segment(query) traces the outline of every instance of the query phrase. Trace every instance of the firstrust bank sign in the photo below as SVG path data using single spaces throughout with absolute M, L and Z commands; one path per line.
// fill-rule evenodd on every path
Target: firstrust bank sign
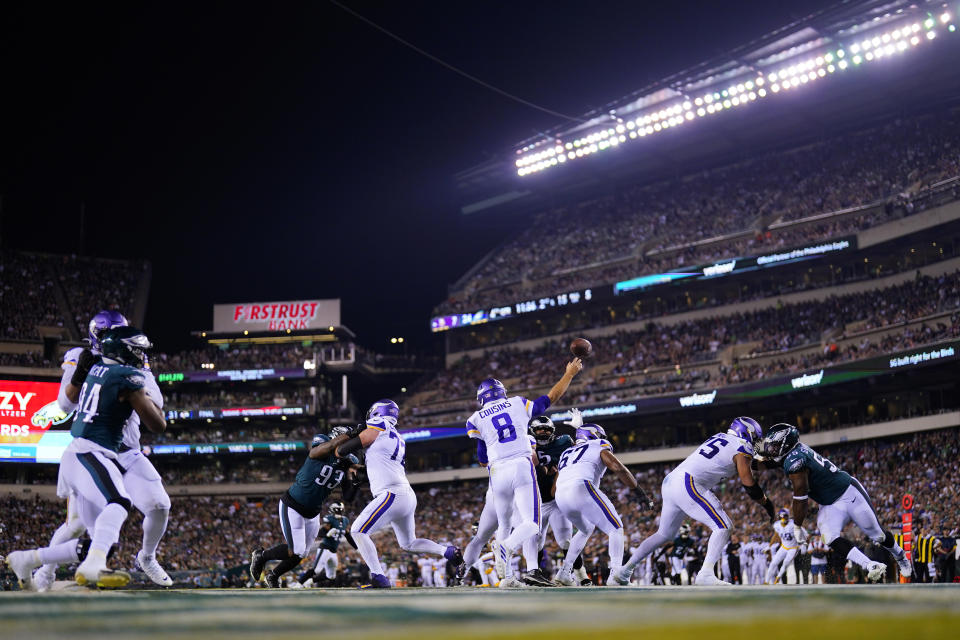
M 289 330 L 322 329 L 340 325 L 340 299 L 327 299 L 325 300 L 310 300 L 224 304 L 214 306 L 213 331 L 217 333 L 236 333 L 244 331 L 257 332 L 269 332 Z

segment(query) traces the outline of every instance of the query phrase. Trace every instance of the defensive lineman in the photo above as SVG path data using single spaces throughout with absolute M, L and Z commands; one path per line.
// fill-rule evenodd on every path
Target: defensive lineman
M 558 474 L 558 467 L 562 454 L 574 445 L 574 440 L 568 435 L 557 436 L 554 422 L 547 415 L 540 415 L 530 419 L 529 428 L 536 441 L 536 452 L 539 463 L 536 469 L 538 483 L 543 502 L 542 507 L 538 549 L 542 550 L 546 543 L 548 526 L 552 529 L 557 545 L 565 552 L 569 549 L 573 526 L 560 509 L 551 493 Z M 580 414 L 577 409 L 573 409 L 576 415 Z
M 171 586 L 173 582 L 156 559 L 156 550 L 166 530 L 170 506 L 170 499 L 164 488 L 161 477 L 147 457 L 142 454 L 140 442 L 140 416 L 134 411 L 124 425 L 123 440 L 118 456 L 125 486 L 130 495 L 132 503 L 143 515 L 143 530 L 142 545 L 136 559 L 137 563 L 152 582 L 162 586 Z M 77 408 L 76 399 L 85 376 L 100 351 L 100 337 L 109 329 L 128 325 L 127 319 L 117 311 L 103 310 L 96 314 L 88 324 L 89 350 L 78 347 L 65 352 L 62 366 L 63 372 L 57 402 L 59 409 L 65 414 L 72 413 Z M 75 501 L 67 496 L 67 519 L 51 537 L 50 546 L 81 536 L 84 528 L 75 509 Z M 163 409 L 163 397 L 153 374 L 145 364 L 142 371 L 145 382 L 144 391 L 159 409 Z M 38 591 L 47 591 L 55 580 L 56 564 L 46 564 L 35 572 L 33 578 Z
M 264 577 L 269 587 L 277 588 L 281 577 L 300 563 L 307 550 L 313 543 L 319 531 L 322 505 L 331 492 L 343 482 L 353 465 L 360 463 L 352 454 L 339 459 L 334 453 L 337 446 L 347 441 L 350 434 L 346 427 L 334 427 L 329 434 L 317 434 L 312 440 L 308 457 L 297 474 L 294 482 L 279 500 L 278 511 L 284 542 L 269 549 L 257 548 L 252 553 L 249 572 L 254 582 L 261 580 L 266 562 L 273 560 L 281 561 Z
M 60 464 L 57 490 L 60 497 L 72 497 L 75 512 L 93 540 L 74 576 L 78 584 L 106 587 L 124 586 L 131 578 L 126 573 L 109 571 L 106 567 L 107 554 L 116 542 L 131 505 L 131 498 L 125 487 L 119 465 L 118 451 L 123 443 L 125 425 L 135 410 L 144 425 L 153 432 L 163 432 L 166 424 L 161 412 L 145 392 L 146 378 L 143 372 L 145 353 L 152 346 L 146 335 L 134 327 L 124 326 L 107 330 L 100 337 L 101 357 L 86 371 L 78 371 L 72 380 L 79 387 L 78 406 L 71 430 L 74 439 L 64 451 Z M 30 586 L 32 570 L 42 564 L 65 564 L 79 561 L 80 551 L 77 538 L 72 538 L 39 550 L 13 552 L 6 560 L 26 588 Z
M 599 487 L 600 481 L 607 469 L 611 469 L 625 485 L 637 492 L 638 501 L 644 511 L 649 507 L 649 501 L 631 473 L 616 457 L 602 427 L 595 424 L 585 424 L 577 428 L 575 446 L 562 454 L 559 464 L 555 490 L 555 498 L 559 508 L 567 519 L 578 529 L 573 537 L 562 567 L 557 576 L 557 581 L 568 586 L 576 584 L 572 573 L 575 559 L 580 554 L 593 531 L 598 527 L 608 535 L 611 577 L 620 567 L 623 559 L 624 537 L 622 522 L 615 508 Z M 611 578 L 608 584 L 615 584 Z
M 663 502 L 658 531 L 643 541 L 631 558 L 615 576 L 617 583 L 626 584 L 636 565 L 647 555 L 673 538 L 686 515 L 710 527 L 711 531 L 705 559 L 695 581 L 698 585 L 730 584 L 715 578 L 714 568 L 729 540 L 731 521 L 712 492 L 715 485 L 737 474 L 747 494 L 763 506 L 772 522 L 774 515 L 774 508 L 754 478 L 751 468 L 755 445 L 760 443 L 763 437 L 760 425 L 753 418 L 737 417 L 726 432 L 714 435 L 688 457 L 665 478 L 662 484 L 662 496 Z
M 490 471 L 490 481 L 497 517 L 497 544 L 496 548 L 498 572 L 506 571 L 501 580 L 510 575 L 510 557 L 521 544 L 540 533 L 542 501 L 536 478 L 536 454 L 531 452 L 527 431 L 528 422 L 533 416 L 542 414 L 563 396 L 573 379 L 582 369 L 582 361 L 576 357 L 566 365 L 564 374 L 546 395 L 531 401 L 519 396 L 508 397 L 504 385 L 498 380 L 489 378 L 481 382 L 477 391 L 478 410 L 466 421 L 467 436 L 478 440 L 478 458 L 487 461 Z M 538 568 L 524 573 L 521 580 L 528 584 L 548 586 L 552 583 L 542 578 Z M 515 506 L 517 511 L 516 520 L 512 522 Z M 511 524 L 515 525 L 511 534 Z
M 794 525 L 799 531 L 807 514 L 810 497 L 820 505 L 817 523 L 825 544 L 866 571 L 868 580 L 878 582 L 887 570 L 884 563 L 872 561 L 849 540 L 841 536 L 843 529 L 851 520 L 872 540 L 886 549 L 896 560 L 903 576 L 909 577 L 913 572 L 910 560 L 896 542 L 891 531 L 882 529 L 868 495 L 859 481 L 800 441 L 797 428 L 784 422 L 774 426 L 763 440 L 760 453 L 763 459 L 781 467 L 790 479 L 793 487 L 792 510 Z
M 396 428 L 399 410 L 395 402 L 386 399 L 375 402 L 368 410 L 365 429 L 337 447 L 337 455 L 342 458 L 362 448 L 366 449 L 366 468 L 374 498 L 364 509 L 352 524 L 351 533 L 369 570 L 372 588 L 388 588 L 392 585 L 384 573 L 375 545 L 369 536 L 388 524 L 392 525 L 400 547 L 407 551 L 442 556 L 458 566 L 458 573 L 463 570 L 463 557 L 456 546 L 445 547 L 431 540 L 416 537 L 414 517 L 417 500 L 405 473 L 405 442 Z
M 785 582 L 785 574 L 788 566 L 792 564 L 803 538 L 797 535 L 802 533 L 802 529 L 795 526 L 786 509 L 781 509 L 778 513 L 778 521 L 773 524 L 775 535 L 771 540 L 771 544 L 779 542 L 779 547 L 774 555 L 766 573 L 765 584 L 775 584 L 779 582 Z

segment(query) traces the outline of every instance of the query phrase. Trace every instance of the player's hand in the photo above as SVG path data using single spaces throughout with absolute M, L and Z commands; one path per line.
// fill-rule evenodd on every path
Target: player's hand
M 92 367 L 96 362 L 97 358 L 89 348 L 84 348 L 77 357 L 77 362 L 74 373 L 71 378 L 71 384 L 77 387 L 81 387 L 86 379 L 89 372 Z
M 367 428 L 365 424 L 361 423 L 356 425 L 357 426 L 351 428 L 346 434 L 348 439 L 359 436 L 359 434 L 366 430 Z
M 566 365 L 565 374 L 572 377 L 577 375 L 583 368 L 583 361 L 579 358 L 575 358 Z
M 571 419 L 564 422 L 563 424 L 570 426 L 576 429 L 583 425 L 583 421 L 581 411 L 575 407 L 571 409 Z
M 637 505 L 639 506 L 641 512 L 649 512 L 654 510 L 654 503 L 648 496 L 642 487 L 638 486 L 634 490 L 634 494 L 636 498 Z
M 765 498 L 762 505 L 768 516 L 769 522 L 771 525 L 775 520 L 775 511 L 772 503 L 769 498 Z

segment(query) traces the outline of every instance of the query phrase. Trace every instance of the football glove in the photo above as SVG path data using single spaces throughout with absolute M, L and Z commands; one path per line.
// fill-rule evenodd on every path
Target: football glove
M 36 426 L 45 428 L 51 425 L 59 425 L 65 423 L 73 416 L 73 412 L 67 413 L 62 410 L 57 401 L 53 401 L 42 407 L 31 416 L 31 423 Z
M 348 439 L 359 436 L 359 435 L 368 428 L 364 423 L 360 423 L 355 426 L 348 431 L 346 435 L 347 435 Z
M 575 407 L 571 409 L 571 419 L 564 422 L 563 424 L 570 426 L 575 429 L 579 428 L 583 425 L 583 421 L 581 413 L 579 409 Z
M 636 501 L 642 513 L 645 512 L 653 511 L 655 506 L 652 500 L 651 501 L 641 486 L 637 486 L 634 490 Z
M 97 357 L 93 354 L 89 348 L 84 348 L 77 357 L 77 362 L 74 373 L 71 378 L 71 384 L 77 387 L 82 387 L 91 368 L 96 363 Z

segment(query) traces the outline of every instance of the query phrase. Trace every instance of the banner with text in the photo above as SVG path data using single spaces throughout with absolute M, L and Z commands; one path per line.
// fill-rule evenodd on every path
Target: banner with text
M 340 299 L 317 299 L 310 300 L 271 302 L 260 302 L 214 305 L 213 322 L 213 333 L 267 332 L 277 332 L 289 330 L 326 329 L 331 326 L 340 326 Z

